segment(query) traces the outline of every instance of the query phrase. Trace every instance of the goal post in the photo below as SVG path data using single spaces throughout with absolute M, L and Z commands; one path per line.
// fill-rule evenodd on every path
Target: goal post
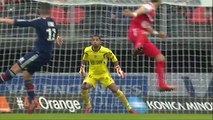
M 131 105 L 142 113 L 189 113 L 193 114 L 202 113 L 211 113 L 213 109 L 212 102 L 213 95 L 212 64 L 213 53 L 212 30 L 213 25 L 212 14 L 212 5 L 209 0 L 196 0 L 192 3 L 188 1 L 184 3 L 177 0 L 164 0 L 164 2 L 157 12 L 154 28 L 160 31 L 167 33 L 169 37 L 163 41 L 151 35 L 150 40 L 160 48 L 167 58 L 167 71 L 166 78 L 168 83 L 177 86 L 177 90 L 170 92 L 157 92 L 157 83 L 155 71 L 155 65 L 153 60 L 141 54 L 135 62 L 132 57 L 132 45 L 128 42 L 127 33 L 131 19 L 123 16 L 122 11 L 127 8 L 134 10 L 149 0 L 29 0 L 15 0 L 12 2 L 5 2 L 8 0 L 2 0 L 4 1 L 0 6 L 0 17 L 7 17 L 17 19 L 33 19 L 38 17 L 38 10 L 40 1 L 52 4 L 51 15 L 56 21 L 59 27 L 59 34 L 64 37 L 64 45 L 60 48 L 55 47 L 53 57 L 50 63 L 42 68 L 42 71 L 35 74 L 33 78 L 36 86 L 36 93 L 40 106 L 35 113 L 84 113 L 85 106 L 80 95 L 82 79 L 78 73 L 80 67 L 83 49 L 90 44 L 91 35 L 98 34 L 103 38 L 103 45 L 111 49 L 117 56 L 122 69 L 126 72 L 127 78 L 121 79 L 116 75 L 113 65 L 109 63 L 109 68 L 116 83 L 128 98 Z M 4 72 L 7 68 L 12 66 L 18 59 L 33 48 L 36 37 L 34 28 L 19 28 L 4 24 L 0 24 L 0 72 Z M 16 113 L 22 113 L 26 112 L 27 102 L 24 88 L 22 74 L 18 74 L 11 82 L 0 84 L 0 96 L 6 96 L 11 112 Z M 94 106 L 93 113 L 127 113 L 126 109 L 110 91 L 99 84 L 96 89 L 90 91 L 92 102 Z M 142 104 L 135 104 L 138 102 Z

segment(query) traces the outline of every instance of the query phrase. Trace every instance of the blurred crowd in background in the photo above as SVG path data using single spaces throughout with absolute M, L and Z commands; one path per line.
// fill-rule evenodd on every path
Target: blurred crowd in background
M 138 8 L 136 7 L 117 6 L 103 5 L 76 6 L 60 6 L 54 5 L 51 11 L 51 15 L 56 21 L 63 29 L 69 29 L 70 24 L 75 25 L 75 32 L 82 32 L 74 35 L 91 34 L 103 34 L 109 36 L 125 37 L 128 29 L 128 26 L 132 18 L 125 17 L 122 15 L 122 11 L 127 8 L 134 10 Z M 169 5 L 165 4 L 157 11 L 158 13 L 156 17 L 157 18 L 155 22 L 156 23 L 154 27 L 158 30 L 162 30 L 162 26 L 164 26 L 164 31 L 171 36 L 175 37 L 180 36 L 194 36 L 198 35 L 197 32 L 199 32 L 199 36 L 210 36 L 212 35 L 207 33 L 212 31 L 212 27 L 213 22 L 212 17 L 212 7 L 199 7 L 195 5 L 201 5 L 200 0 L 173 0 L 174 3 L 181 3 L 182 5 Z M 37 9 L 36 3 L 29 0 L 2 0 L 0 3 L 0 17 L 23 18 L 28 19 L 32 19 L 37 17 Z M 113 0 L 110 2 L 115 3 L 123 2 L 120 0 Z M 54 0 L 57 2 L 66 2 L 71 0 Z M 185 6 L 184 5 L 189 5 L 191 4 L 196 6 Z M 164 12 L 166 8 L 166 13 Z

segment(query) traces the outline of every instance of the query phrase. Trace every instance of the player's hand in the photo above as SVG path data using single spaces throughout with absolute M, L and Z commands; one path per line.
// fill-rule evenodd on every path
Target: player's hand
M 5 18 L 0 18 L 0 23 L 4 23 L 5 22 Z
M 168 38 L 167 37 L 167 35 L 165 33 L 161 32 L 159 32 L 157 36 L 162 39 Z
M 80 68 L 79 74 L 83 77 L 87 76 L 86 75 L 85 70 L 85 65 L 82 64 Z
M 2 17 L 1 19 L 0 17 L 0 23 L 4 22 L 3 21 Z
M 121 69 L 119 65 L 118 64 L 115 68 L 117 72 L 118 76 L 122 77 L 120 78 L 125 78 L 125 74 Z
M 4 23 L 12 25 L 15 23 L 15 20 L 10 18 L 0 18 L 0 23 Z
M 131 10 L 130 9 L 126 9 L 123 11 L 123 15 L 129 17 L 133 17 L 134 16 Z
M 64 41 L 62 37 L 58 36 L 57 37 L 56 42 L 59 47 L 61 47 Z

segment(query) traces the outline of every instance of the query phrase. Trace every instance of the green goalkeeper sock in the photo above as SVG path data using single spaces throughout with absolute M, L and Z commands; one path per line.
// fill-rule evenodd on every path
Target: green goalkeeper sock
M 92 106 L 90 101 L 90 97 L 88 91 L 89 90 L 82 90 L 81 94 L 82 96 L 84 101 L 85 101 L 87 108 L 91 108 Z
M 115 94 L 123 104 L 124 104 L 128 111 L 132 109 L 131 106 L 130 106 L 128 101 L 122 91 L 118 90 Z

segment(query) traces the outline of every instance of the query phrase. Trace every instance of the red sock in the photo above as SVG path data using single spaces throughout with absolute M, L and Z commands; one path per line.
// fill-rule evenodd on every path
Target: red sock
M 32 80 L 27 80 L 29 81 L 25 81 L 25 88 L 27 92 L 30 104 L 31 104 L 34 99 L 35 95 L 34 90 L 35 92 L 35 88 Z
M 164 84 L 165 84 L 165 61 L 159 61 L 161 62 L 156 62 L 156 68 L 158 83 L 158 85 L 161 86 Z

